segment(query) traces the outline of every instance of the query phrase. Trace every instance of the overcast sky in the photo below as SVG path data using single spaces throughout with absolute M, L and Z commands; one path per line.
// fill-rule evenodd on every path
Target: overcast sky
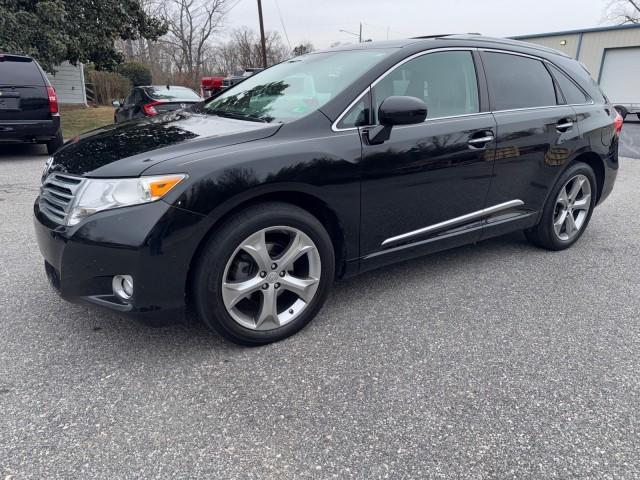
M 262 0 L 265 29 L 279 31 L 286 42 L 283 23 L 292 47 L 308 39 L 317 48 L 325 48 L 335 41 L 350 42 L 358 39 L 338 30 L 342 29 L 358 33 L 359 22 L 363 22 L 363 37 L 377 40 L 392 39 L 431 34 L 475 32 L 493 36 L 508 36 L 601 26 L 605 0 L 316 0 Z M 236 4 L 227 17 L 225 24 L 226 30 L 245 25 L 258 31 L 257 0 L 237 0 Z M 278 11 L 278 5 L 282 16 L 282 23 Z

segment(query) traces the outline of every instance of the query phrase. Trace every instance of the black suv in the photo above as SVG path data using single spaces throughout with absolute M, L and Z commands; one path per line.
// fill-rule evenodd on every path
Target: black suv
M 0 143 L 41 143 L 46 144 L 48 152 L 52 155 L 63 143 L 63 138 L 60 126 L 60 119 L 56 94 L 42 69 L 34 59 L 24 56 L 0 53 Z
M 257 345 L 281 339 L 299 330 L 319 312 L 333 280 L 406 259 L 519 230 L 540 247 L 562 251 L 581 237 L 597 204 L 611 193 L 618 169 L 618 136 L 623 122 L 582 65 L 554 50 L 518 42 L 474 36 L 448 37 L 362 44 L 304 55 L 260 72 L 206 102 L 186 110 L 95 130 L 64 146 L 45 167 L 40 195 L 34 206 L 36 231 L 49 279 L 65 298 L 84 301 L 154 321 L 179 318 L 178 313 L 190 302 L 206 324 L 235 342 Z

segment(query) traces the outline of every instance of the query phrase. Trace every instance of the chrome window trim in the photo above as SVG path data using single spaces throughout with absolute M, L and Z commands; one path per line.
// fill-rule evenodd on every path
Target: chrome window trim
M 380 75 L 352 102 L 332 124 L 331 129 L 336 132 L 341 131 L 357 130 L 357 129 L 374 125 L 365 125 L 358 127 L 338 128 L 337 125 L 354 105 L 368 92 L 389 74 L 402 65 L 416 58 L 433 53 L 448 51 L 477 51 L 478 47 L 443 47 L 441 48 L 436 48 L 419 52 L 416 53 L 399 61 Z M 438 118 L 446 118 L 444 117 L 435 117 L 426 120 L 432 120 Z
M 335 132 L 340 132 L 357 130 L 363 128 L 377 126 L 374 124 L 364 125 L 357 127 L 338 128 L 337 125 L 355 104 L 359 101 L 388 74 L 403 64 L 415 58 L 432 53 L 447 51 L 482 51 L 507 54 L 535 59 L 544 63 L 549 63 L 564 73 L 564 70 L 552 62 L 544 58 L 529 54 L 494 48 L 472 47 L 442 47 L 419 52 L 408 57 L 400 61 L 383 73 L 350 103 L 347 107 L 331 125 L 331 130 Z M 451 119 L 489 113 L 494 113 L 513 112 L 547 108 L 574 106 L 586 106 L 595 104 L 594 100 L 590 97 L 590 102 L 578 104 L 552 105 L 500 110 L 492 110 L 485 112 L 481 112 L 441 117 L 434 117 L 425 119 L 424 123 L 434 120 L 447 119 Z M 572 81 L 574 80 L 569 76 Z
M 595 102 L 591 96 L 575 81 L 571 75 L 570 75 L 563 69 L 554 63 L 550 61 L 545 59 L 544 61 L 551 66 L 552 66 L 563 74 L 585 97 L 585 98 L 589 99 L 589 103 L 577 104 L 565 104 L 570 106 L 593 105 Z M 552 75 L 553 77 L 553 72 Z
M 337 126 L 356 104 L 371 91 L 371 85 L 365 89 L 361 94 L 357 96 L 355 100 L 353 100 L 341 114 L 333 123 L 331 127 L 333 131 L 337 132 L 344 131 L 356 130 L 360 127 L 353 127 L 341 128 L 337 127 Z
M 381 247 L 385 247 L 391 244 L 404 241 L 413 237 L 437 231 L 445 228 L 463 224 L 468 221 L 476 220 L 495 213 L 524 205 L 523 201 L 519 199 L 509 201 L 473 212 L 425 227 L 405 233 L 386 239 L 381 243 Z
M 469 117 L 491 116 L 493 112 L 486 111 L 484 112 L 478 112 L 474 113 L 449 116 L 428 118 L 423 121 L 424 122 L 414 124 L 402 125 L 395 126 L 393 130 L 400 129 L 411 128 L 419 126 L 423 126 L 430 123 L 434 122 L 445 121 L 450 121 L 463 120 Z M 369 125 L 362 127 L 367 127 L 371 125 Z

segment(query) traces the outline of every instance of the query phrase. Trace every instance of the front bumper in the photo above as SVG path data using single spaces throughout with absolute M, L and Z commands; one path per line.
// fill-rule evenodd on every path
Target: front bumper
M 46 143 L 53 139 L 60 128 L 60 115 L 53 115 L 51 119 L 45 120 L 4 120 L 0 121 L 0 143 Z
M 51 284 L 63 298 L 69 301 L 93 304 L 123 313 L 149 324 L 162 325 L 181 320 L 184 312 L 186 291 L 190 262 L 198 244 L 204 235 L 202 230 L 203 216 L 174 207 L 162 201 L 102 212 L 89 217 L 78 225 L 71 227 L 57 225 L 42 213 L 37 199 L 34 208 L 34 222 L 37 241 L 45 261 L 45 271 Z M 134 294 L 130 301 L 122 301 L 112 292 L 112 280 L 114 275 L 131 275 L 134 280 Z

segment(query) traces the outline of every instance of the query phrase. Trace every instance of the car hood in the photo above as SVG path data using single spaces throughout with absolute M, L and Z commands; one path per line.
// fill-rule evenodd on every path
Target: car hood
M 137 176 L 152 166 L 170 159 L 206 150 L 258 140 L 272 135 L 280 128 L 280 124 L 269 124 L 226 118 L 187 111 L 178 111 L 158 116 L 120 124 L 110 125 L 87 133 L 69 140 L 54 156 L 48 171 L 95 177 L 122 177 Z

